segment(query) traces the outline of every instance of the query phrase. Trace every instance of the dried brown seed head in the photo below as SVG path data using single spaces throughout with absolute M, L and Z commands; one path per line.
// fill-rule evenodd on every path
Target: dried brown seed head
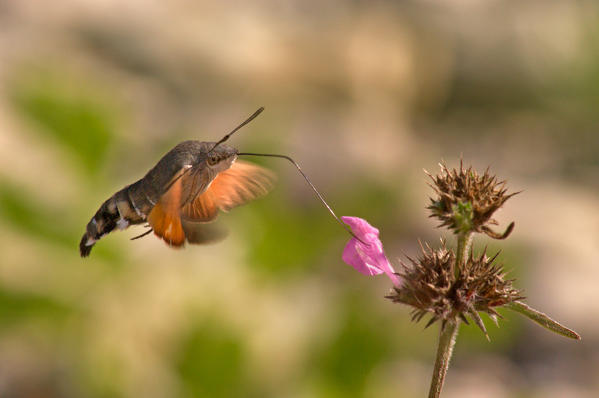
M 409 264 L 402 263 L 404 271 L 401 276 L 403 282 L 401 286 L 394 288 L 388 298 L 395 302 L 406 304 L 413 307 L 412 319 L 417 322 L 429 313 L 432 317 L 427 326 L 438 320 L 447 321 L 459 318 L 467 322 L 467 315 L 487 334 L 478 312 L 486 312 L 493 318 L 498 315 L 494 308 L 501 306 L 522 298 L 521 292 L 512 285 L 513 281 L 506 278 L 501 266 L 495 263 L 496 256 L 489 258 L 485 252 L 476 258 L 471 255 L 461 268 L 459 273 L 453 272 L 456 266 L 456 257 L 453 250 L 447 249 L 443 240 L 440 249 L 433 249 L 427 245 L 422 248 L 422 253 L 418 259 L 409 259 Z
M 441 221 L 440 227 L 444 226 L 455 231 L 455 233 L 474 232 L 483 232 L 496 239 L 505 239 L 511 232 L 515 223 L 511 223 L 503 234 L 499 234 L 490 229 L 489 224 L 498 225 L 492 216 L 508 199 L 517 193 L 506 194 L 505 181 L 498 181 L 496 176 L 491 175 L 488 168 L 481 176 L 471 167 L 464 169 L 461 163 L 459 169 L 448 169 L 445 164 L 440 164 L 441 168 L 440 174 L 434 176 L 427 172 L 432 181 L 431 186 L 436 193 L 435 197 L 430 198 L 431 202 L 427 208 L 431 211 L 430 217 L 435 217 Z

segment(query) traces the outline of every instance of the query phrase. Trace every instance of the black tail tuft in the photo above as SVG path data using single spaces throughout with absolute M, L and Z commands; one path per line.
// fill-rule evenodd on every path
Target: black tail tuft
M 88 240 L 88 236 L 85 232 L 80 242 L 79 248 L 81 257 L 85 257 L 89 256 L 90 253 L 93 246 L 93 245 L 94 244 L 90 245 L 87 244 Z

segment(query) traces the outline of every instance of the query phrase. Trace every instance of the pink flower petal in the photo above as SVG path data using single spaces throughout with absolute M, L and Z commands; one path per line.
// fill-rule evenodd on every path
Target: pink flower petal
M 359 272 L 366 275 L 376 275 L 382 273 L 383 271 L 376 267 L 368 264 L 364 261 L 357 249 L 357 246 L 362 244 L 353 237 L 347 244 L 343 252 L 342 257 L 343 261 L 355 268 Z
M 347 263 L 363 274 L 368 275 L 377 275 L 384 272 L 392 281 L 398 287 L 401 282 L 399 278 L 394 272 L 394 270 L 384 253 L 383 246 L 379 238 L 379 230 L 372 226 L 365 220 L 355 217 L 347 217 L 345 216 L 340 218 L 349 225 L 354 233 L 362 242 L 354 238 L 350 239 L 343 252 L 342 259 Z
M 369 224 L 366 220 L 357 217 L 343 216 L 341 218 L 343 222 L 350 226 L 352 230 L 355 234 L 361 238 L 367 234 L 374 234 L 378 240 L 379 230 Z
M 394 269 L 387 258 L 383 253 L 382 255 L 383 259 L 382 259 L 378 262 L 379 268 L 380 269 L 390 278 L 393 284 L 399 287 L 401 284 L 401 282 L 398 275 L 395 273 Z

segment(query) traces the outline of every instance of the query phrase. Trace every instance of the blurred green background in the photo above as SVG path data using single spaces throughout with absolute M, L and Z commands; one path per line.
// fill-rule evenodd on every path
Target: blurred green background
M 263 1 L 255 2 L 63 0 L 47 4 L 32 0 L 0 0 L 0 397 L 423 397 L 428 390 L 438 328 L 410 323 L 409 309 L 383 299 L 391 284 L 385 277 L 365 278 L 340 261 L 348 235 L 333 221 L 291 165 L 275 159 L 255 160 L 278 173 L 279 184 L 269 196 L 221 217 L 231 232 L 219 245 L 172 250 L 152 236 L 131 243 L 139 227 L 102 238 L 88 260 L 80 259 L 77 246 L 87 222 L 106 198 L 140 177 L 170 148 L 184 139 L 216 140 L 263 104 L 267 111 L 230 141 L 241 150 L 292 154 L 339 214 L 364 217 L 379 228 L 388 255 L 396 265 L 407 255 L 417 255 L 418 238 L 436 244 L 446 231 L 436 230 L 425 209 L 430 192 L 422 168 L 436 173 L 439 160 L 456 167 L 460 157 L 480 169 L 488 166 L 515 191 L 524 191 L 509 201 L 498 217 L 502 226 L 515 219 L 517 229 L 505 243 L 476 238 L 475 251 L 486 245 L 497 251 L 531 304 L 582 333 L 583 342 L 568 341 L 508 313 L 498 329 L 489 322 L 490 344 L 475 327 L 462 327 L 444 397 L 595 397 L 599 395 L 599 18 L 599 5 L 593 1 L 476 1 L 472 0 L 410 1 Z

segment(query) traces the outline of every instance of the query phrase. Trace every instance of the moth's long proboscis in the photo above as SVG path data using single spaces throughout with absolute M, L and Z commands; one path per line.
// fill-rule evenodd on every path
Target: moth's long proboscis
M 319 199 L 324 205 L 330 213 L 348 233 L 362 243 L 367 244 L 363 241 L 353 233 L 347 224 L 346 224 L 339 218 L 328 204 L 320 193 L 312 183 L 307 176 L 303 171 L 297 162 L 296 162 L 290 157 L 285 155 L 273 154 L 246 153 L 245 153 L 238 153 L 238 155 L 273 157 L 282 158 L 287 160 L 291 162 L 298 170 L 312 189 L 316 194 Z

